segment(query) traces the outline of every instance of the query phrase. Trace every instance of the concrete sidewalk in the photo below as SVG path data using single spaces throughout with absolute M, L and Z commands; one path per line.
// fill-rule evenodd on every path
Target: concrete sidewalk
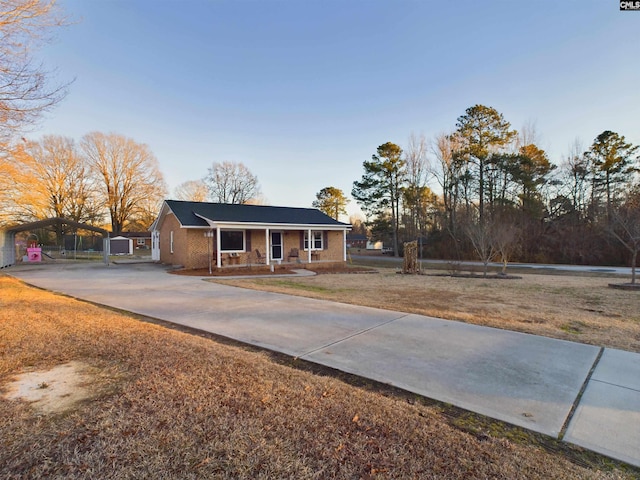
M 564 435 L 564 440 L 640 467 L 640 355 L 632 353 L 416 315 L 236 288 L 204 281 L 200 278 L 167 274 L 161 266 L 150 264 L 113 265 L 79 264 L 57 265 L 24 265 L 8 268 L 5 272 L 36 286 L 113 307 L 214 333 L 396 386 L 412 392 L 558 438 Z

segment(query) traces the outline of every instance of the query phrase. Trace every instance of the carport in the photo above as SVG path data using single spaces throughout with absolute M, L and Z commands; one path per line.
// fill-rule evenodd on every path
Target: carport
M 95 232 L 101 234 L 103 238 L 103 257 L 105 264 L 109 263 L 110 246 L 109 241 L 109 232 L 101 228 L 67 219 L 58 217 L 12 226 L 4 229 L 0 229 L 0 268 L 4 268 L 12 265 L 16 263 L 15 237 L 18 232 L 26 231 L 48 227 L 54 225 L 61 229 L 63 225 L 71 227 Z

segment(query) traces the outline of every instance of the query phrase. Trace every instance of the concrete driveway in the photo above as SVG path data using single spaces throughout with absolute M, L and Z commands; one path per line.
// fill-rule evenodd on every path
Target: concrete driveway
M 169 275 L 162 266 L 151 264 L 112 265 L 71 263 L 50 265 L 21 265 L 8 268 L 5 272 L 36 286 L 105 305 L 213 333 L 297 357 L 399 387 L 412 392 L 574 443 L 640 467 L 640 355 L 632 353 L 393 311 L 369 308 L 237 288 L 204 281 L 199 277 Z

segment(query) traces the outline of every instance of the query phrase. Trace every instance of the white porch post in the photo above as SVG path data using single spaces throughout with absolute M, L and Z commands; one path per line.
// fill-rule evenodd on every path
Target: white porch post
M 265 251 L 266 265 L 270 265 L 270 254 L 269 241 L 270 229 L 266 227 L 265 232 Z
M 307 241 L 308 263 L 311 263 L 312 242 L 312 233 L 311 229 L 308 229 L 307 233 L 308 235 Z
M 346 262 L 347 260 L 347 241 L 346 237 L 347 235 L 347 231 L 345 230 L 343 230 L 343 261 Z
M 216 256 L 217 268 L 221 268 L 221 240 L 220 225 L 217 225 L 216 232 Z

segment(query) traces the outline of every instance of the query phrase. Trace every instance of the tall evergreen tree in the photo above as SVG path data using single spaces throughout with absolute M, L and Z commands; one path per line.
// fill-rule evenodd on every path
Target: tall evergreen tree
M 461 149 L 456 152 L 457 156 L 462 158 L 468 162 L 470 173 L 474 176 L 477 183 L 479 222 L 483 222 L 485 211 L 484 205 L 487 194 L 486 182 L 493 155 L 510 142 L 517 133 L 498 111 L 491 107 L 476 105 L 467 109 L 464 115 L 459 117 L 456 126 L 458 135 L 462 143 Z
M 597 193 L 602 193 L 605 197 L 607 217 L 610 221 L 612 209 L 618 201 L 622 192 L 630 187 L 633 175 L 639 171 L 637 151 L 639 147 L 625 141 L 625 137 L 611 131 L 605 131 L 596 137 L 589 151 L 585 153 L 591 163 L 593 179 L 593 185 L 594 203 L 597 198 Z
M 342 191 L 335 187 L 329 186 L 331 187 L 325 187 L 316 194 L 316 199 L 312 204 L 313 207 L 317 208 L 326 214 L 337 220 L 341 214 L 346 215 L 346 209 L 347 199 Z
M 361 180 L 354 182 L 352 193 L 353 198 L 360 204 L 365 211 L 379 218 L 384 218 L 385 214 L 389 214 L 391 225 L 394 256 L 399 254 L 398 241 L 400 203 L 406 176 L 406 162 L 403 158 L 403 151 L 398 145 L 388 142 L 377 147 L 377 153 L 372 156 L 372 160 L 363 162 L 365 172 Z

